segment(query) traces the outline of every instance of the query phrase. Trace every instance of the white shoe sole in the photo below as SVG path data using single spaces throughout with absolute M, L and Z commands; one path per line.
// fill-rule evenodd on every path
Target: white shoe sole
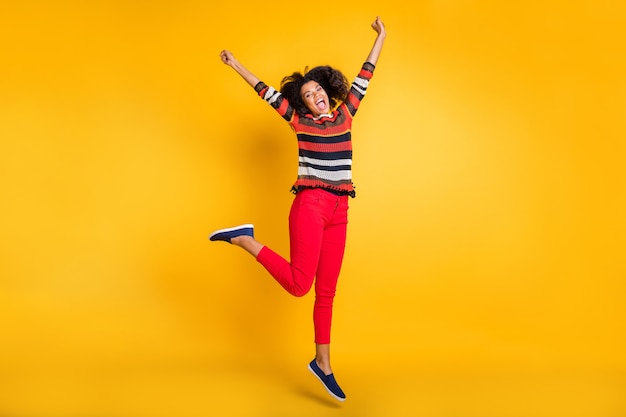
M 312 368 L 309 363 L 307 367 L 312 374 L 320 381 L 329 394 L 337 400 L 342 402 L 346 400 L 346 398 L 343 398 L 339 397 L 330 390 L 322 380 L 319 376 Z
M 214 232 L 209 236 L 209 240 L 213 237 L 218 234 L 231 232 L 234 231 L 242 229 L 250 228 L 254 228 L 253 224 L 244 224 L 242 225 L 236 226 L 234 227 L 221 229 Z

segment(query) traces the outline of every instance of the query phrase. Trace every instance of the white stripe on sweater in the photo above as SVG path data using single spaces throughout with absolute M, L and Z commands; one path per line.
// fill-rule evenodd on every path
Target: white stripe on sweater
M 350 181 L 352 177 L 351 176 L 351 170 L 332 171 L 328 171 L 320 170 L 309 167 L 299 167 L 298 172 L 298 176 L 305 176 L 314 177 L 325 180 L 334 181 Z
M 357 77 L 354 81 L 352 85 L 361 95 L 364 95 L 369 84 L 369 80 L 361 78 L 362 77 Z
M 326 160 L 318 159 L 307 157 L 299 156 L 299 162 L 304 163 L 322 166 L 333 166 L 352 165 L 352 159 L 340 159 Z
M 269 104 L 273 104 L 278 98 L 281 94 L 272 87 L 268 87 L 268 91 L 265 94 L 264 98 Z

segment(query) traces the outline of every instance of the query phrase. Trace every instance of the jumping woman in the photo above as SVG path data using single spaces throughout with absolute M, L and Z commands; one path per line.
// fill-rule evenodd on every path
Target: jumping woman
M 229 50 L 220 52 L 221 61 L 237 72 L 291 127 L 297 136 L 299 152 L 299 165 L 297 178 L 291 190 L 295 193 L 289 216 L 290 262 L 255 239 L 253 225 L 247 224 L 215 231 L 210 236 L 210 241 L 225 241 L 242 248 L 252 255 L 288 293 L 298 297 L 307 294 L 315 281 L 315 298 L 313 310 L 313 319 L 316 350 L 314 358 L 307 367 L 322 383 L 328 392 L 339 401 L 344 401 L 346 397 L 336 380 L 330 363 L 330 339 L 333 301 L 343 259 L 346 240 L 348 199 L 355 196 L 351 172 L 352 156 L 351 128 L 353 119 L 365 94 L 386 38 L 386 29 L 379 17 L 370 25 L 377 34 L 370 52 L 360 71 L 351 85 L 340 71 L 328 66 L 319 66 L 303 73 L 297 72 L 283 78 L 279 91 L 265 84 L 237 60 Z

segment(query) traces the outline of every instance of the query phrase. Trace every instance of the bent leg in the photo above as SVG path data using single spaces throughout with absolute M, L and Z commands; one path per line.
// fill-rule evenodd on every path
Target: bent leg
M 259 242 L 251 236 L 240 236 L 231 239 L 231 243 L 242 248 L 256 258 L 258 254 L 264 245 Z
M 314 193 L 304 191 L 297 194 L 292 205 L 289 217 L 290 249 L 290 262 L 266 246 L 260 249 L 256 258 L 286 291 L 295 296 L 302 296 L 309 292 L 312 285 L 318 265 L 324 232 L 325 217 L 318 196 Z

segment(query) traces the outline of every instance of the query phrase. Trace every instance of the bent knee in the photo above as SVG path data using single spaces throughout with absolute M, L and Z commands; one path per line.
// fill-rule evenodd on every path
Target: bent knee
M 301 285 L 297 285 L 297 284 L 292 287 L 289 292 L 294 296 L 297 297 L 302 297 L 309 293 L 312 287 L 312 283 L 308 283 L 310 284 Z
M 310 291 L 310 287 L 308 288 L 295 288 L 291 291 L 290 292 L 293 296 L 298 297 L 302 297 L 306 295 Z

